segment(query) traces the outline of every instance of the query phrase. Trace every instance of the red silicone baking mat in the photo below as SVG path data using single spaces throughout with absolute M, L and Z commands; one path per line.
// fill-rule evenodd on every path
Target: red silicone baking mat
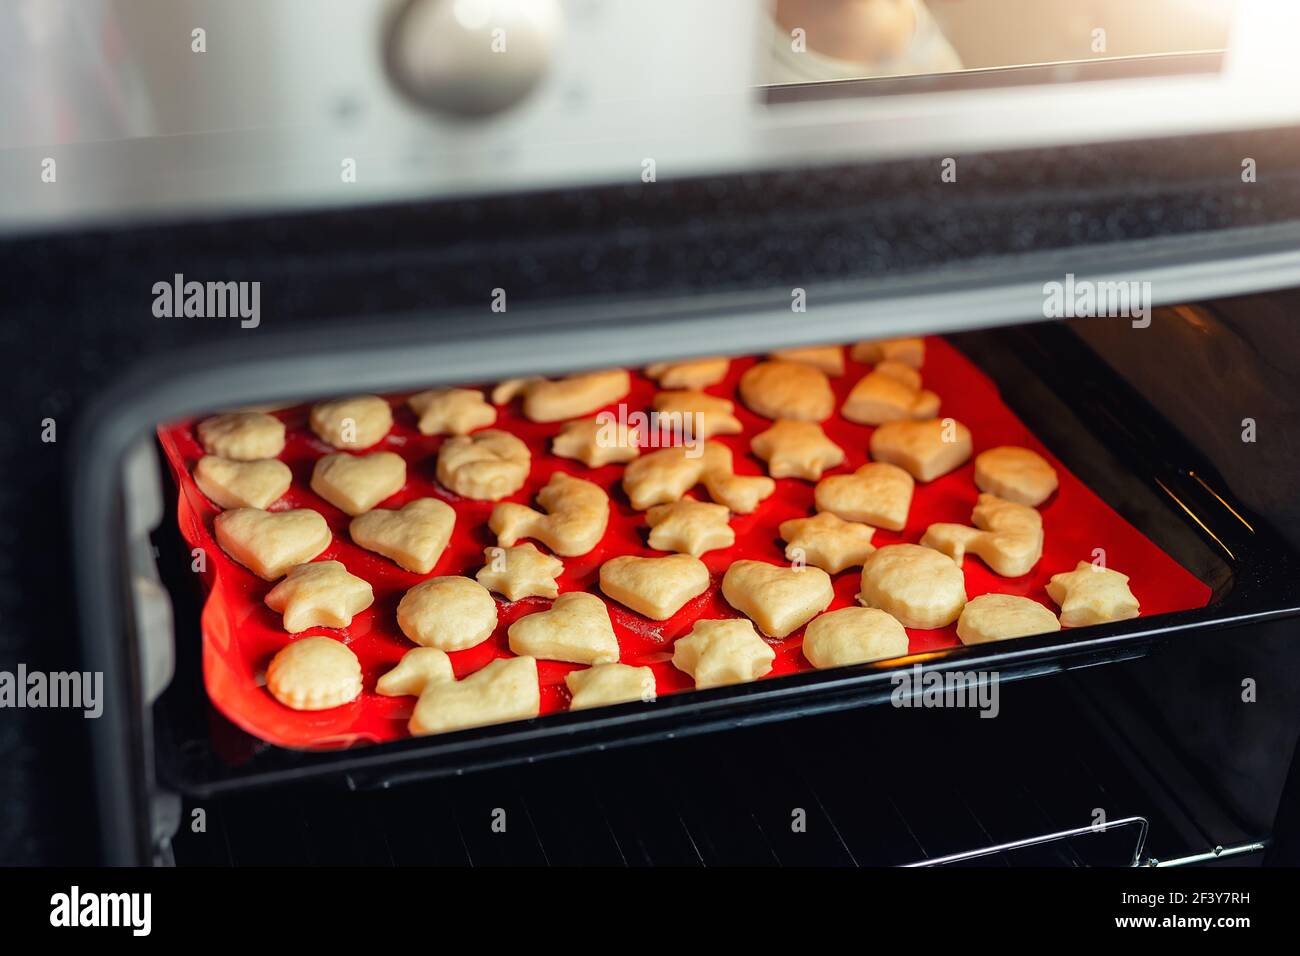
M 373 693 L 374 682 L 414 645 L 397 629 L 396 606 L 404 592 L 424 578 L 354 545 L 347 534 L 348 517 L 308 488 L 314 460 L 333 451 L 308 431 L 305 405 L 274 412 L 288 425 L 287 444 L 280 457 L 293 469 L 293 487 L 269 509 L 313 508 L 323 514 L 334 532 L 333 544 L 318 559 L 335 559 L 374 586 L 375 603 L 344 629 L 313 628 L 298 637 L 326 633 L 351 645 L 362 665 L 365 691 L 355 702 L 324 712 L 297 712 L 276 702 L 264 688 L 264 669 L 275 652 L 293 639 L 262 600 L 272 586 L 227 557 L 213 539 L 213 520 L 218 510 L 193 483 L 192 469 L 203 453 L 190 420 L 159 428 L 161 442 L 179 487 L 178 526 L 191 547 L 207 553 L 202 579 L 208 595 L 202 615 L 205 684 L 212 702 L 236 725 L 271 744 L 299 748 L 335 748 L 403 738 L 415 698 L 387 698 Z M 994 383 L 944 340 L 930 338 L 923 372 L 925 385 L 942 396 L 942 414 L 956 417 L 972 430 L 975 453 L 999 445 L 1025 445 L 1044 455 L 1059 472 L 1060 490 L 1041 507 L 1046 538 L 1043 557 L 1031 573 L 1019 579 L 1000 578 L 973 556 L 963 566 L 969 598 L 994 591 L 1029 596 L 1056 610 L 1045 591 L 1047 579 L 1104 549 L 1108 565 L 1129 575 L 1144 616 L 1206 606 L 1212 591 L 1123 519 L 1063 467 L 1001 401 Z M 776 492 L 751 515 L 732 516 L 736 545 L 701 556 L 713 575 L 711 588 L 665 622 L 654 622 L 607 600 L 625 663 L 653 667 L 659 695 L 691 690 L 692 680 L 670 664 L 672 642 L 700 618 L 738 617 L 719 592 L 721 577 L 731 562 L 744 557 L 786 563 L 777 528 L 783 520 L 812 514 L 813 482 L 781 478 Z M 611 518 L 604 539 L 590 554 L 565 560 L 559 591 L 586 590 L 599 595 L 598 568 L 618 554 L 662 555 L 647 546 L 644 516 L 632 510 L 620 488 L 621 464 L 594 469 L 549 454 L 550 439 L 561 425 L 532 423 L 521 417 L 517 403 L 500 411 L 496 427 L 514 432 L 532 448 L 533 464 L 527 485 L 509 500 L 535 505 L 534 495 L 557 469 L 600 483 L 611 495 Z M 380 506 L 395 508 L 416 497 L 437 496 L 457 509 L 457 524 L 451 541 L 431 575 L 473 574 L 483 565 L 483 549 L 496 543 L 486 524 L 494 504 L 458 498 L 434 480 L 436 452 L 443 438 L 421 436 L 401 394 L 393 396 L 395 427 L 377 447 L 397 452 L 409 461 L 407 486 Z M 931 522 L 969 523 L 977 495 L 971 463 L 929 484 L 918 484 L 904 532 L 877 531 L 875 545 L 918 541 Z M 763 474 L 763 463 L 748 453 L 749 440 L 771 423 L 745 409 L 735 395 L 739 377 L 756 359 L 734 359 L 725 381 L 707 391 L 733 400 L 745 433 L 720 437 L 734 452 L 738 474 Z M 499 596 L 499 626 L 488 642 L 450 655 L 458 678 L 476 670 L 495 657 L 511 656 L 505 634 L 510 623 L 551 603 L 538 597 L 507 603 Z M 826 474 L 849 473 L 865 462 L 871 429 L 835 416 L 824 424 L 826 433 L 847 452 L 847 462 Z M 539 660 L 542 714 L 565 710 L 568 699 L 563 675 L 581 666 Z M 771 643 L 778 654 L 768 680 L 811 667 L 800 653 L 802 631 Z M 939 630 L 909 630 L 911 654 L 958 645 L 954 626 Z M 834 576 L 834 609 L 854 605 L 861 570 L 852 568 Z M 627 410 L 648 410 L 657 385 L 634 372 Z M 845 375 L 832 380 L 839 404 L 870 366 L 849 362 Z

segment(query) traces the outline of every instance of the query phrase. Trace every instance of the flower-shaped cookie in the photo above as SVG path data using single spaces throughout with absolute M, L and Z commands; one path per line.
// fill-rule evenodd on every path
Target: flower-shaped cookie
M 531 465 L 531 455 L 528 448 L 519 438 L 508 432 L 492 429 L 465 436 L 457 436 L 447 439 L 439 449 L 436 470 L 438 481 L 456 494 L 476 500 L 499 500 L 519 490 L 525 484 Z
M 477 581 L 490 590 L 502 594 L 511 601 L 531 596 L 554 598 L 559 594 L 556 579 L 565 569 L 560 559 L 542 553 L 530 542 L 510 548 L 488 547 L 484 551 L 486 564 L 476 575 Z
M 1130 619 L 1139 616 L 1140 604 L 1129 588 L 1129 576 L 1081 560 L 1074 571 L 1054 574 L 1047 585 L 1047 593 L 1061 608 L 1060 623 L 1070 628 Z
M 770 476 L 775 479 L 792 477 L 818 481 L 825 470 L 842 464 L 845 459 L 845 452 L 827 437 L 818 422 L 780 420 L 751 440 L 751 449 L 757 457 L 767 462 Z
M 747 619 L 697 620 L 690 633 L 674 642 L 672 663 L 678 669 L 692 676 L 697 690 L 751 681 L 770 673 L 776 652 L 757 634 L 752 623 Z
M 617 662 L 620 651 L 605 602 L 594 595 L 583 592 L 569 592 L 559 596 L 549 609 L 522 616 L 510 625 L 508 632 L 510 649 L 515 653 L 545 659 L 593 665 Z
M 832 575 L 847 568 L 862 565 L 875 549 L 871 542 L 876 529 L 861 523 L 845 521 L 828 512 L 821 512 L 813 517 L 787 520 L 779 526 L 779 533 L 786 542 L 785 557 L 791 561 L 797 561 L 818 567 Z
M 312 627 L 344 628 L 350 625 L 354 616 L 373 604 L 373 590 L 368 582 L 349 573 L 340 561 L 323 561 L 296 565 L 265 597 L 266 606 L 283 615 L 283 628 L 290 633 L 297 633 Z
M 783 638 L 794 632 L 828 607 L 834 595 L 831 579 L 827 573 L 816 567 L 793 568 L 751 560 L 733 562 L 723 577 L 722 594 L 732 606 L 755 622 L 763 633 L 776 638 Z
M 610 509 L 608 494 L 596 484 L 557 471 L 538 494 L 538 501 L 546 513 L 541 513 L 524 505 L 506 502 L 495 505 L 489 520 L 489 527 L 497 535 L 500 546 L 511 547 L 521 538 L 530 537 L 545 543 L 556 555 L 575 556 L 588 553 L 599 543 L 607 527 Z
M 423 391 L 409 397 L 407 403 L 418 418 L 418 429 L 422 435 L 464 435 L 493 424 L 497 416 L 496 408 L 484 399 L 482 393 L 476 389 L 454 388 L 443 388 Z

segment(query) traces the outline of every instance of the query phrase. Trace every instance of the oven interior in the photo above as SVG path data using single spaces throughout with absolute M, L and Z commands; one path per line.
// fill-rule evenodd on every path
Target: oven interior
M 1204 691 L 1197 666 L 1232 642 L 1242 654 L 1275 653 L 1286 618 L 1299 608 L 1286 450 L 1266 441 L 1264 454 L 1283 456 L 1266 468 L 1245 461 L 1256 449 L 1242 440 L 1242 421 L 1261 396 L 1241 393 L 1243 380 L 1284 389 L 1277 364 L 1261 347 L 1291 294 L 1155 309 L 1149 329 L 1108 318 L 1043 322 L 951 334 L 946 339 L 994 380 L 1005 402 L 1061 461 L 1128 521 L 1213 590 L 1207 608 L 1073 633 L 1067 642 L 1027 638 L 989 649 L 961 648 L 926 661 L 926 668 L 994 667 L 1006 686 L 1002 715 L 889 708 L 888 672 L 865 666 L 834 682 L 807 673 L 779 679 L 780 693 L 712 692 L 674 695 L 651 717 L 561 715 L 459 735 L 453 745 L 426 738 L 327 754 L 268 746 L 235 727 L 211 706 L 203 686 L 199 620 L 202 600 L 175 522 L 175 488 L 150 446 L 129 464 L 127 521 L 157 559 L 133 559 L 134 643 L 148 744 L 141 751 L 152 856 L 177 863 L 356 862 L 716 864 L 785 863 L 905 864 L 925 862 L 1092 865 L 1191 859 L 1219 845 L 1221 861 L 1262 859 L 1282 780 L 1242 788 L 1233 754 L 1196 752 L 1178 726 Z M 1274 406 L 1259 403 L 1257 415 L 1284 434 L 1296 425 Z M 1273 766 L 1287 766 L 1285 733 L 1267 742 Z M 433 806 L 413 841 L 403 821 Z M 503 835 L 491 826 L 499 810 L 509 822 Z

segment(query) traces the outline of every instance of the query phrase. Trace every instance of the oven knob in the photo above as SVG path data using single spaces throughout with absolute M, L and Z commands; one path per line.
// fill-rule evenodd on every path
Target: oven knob
M 394 17 L 386 45 L 389 74 L 404 92 L 428 108 L 459 117 L 484 117 L 504 110 L 522 100 L 545 76 L 560 30 L 561 16 L 557 0 L 408 0 Z

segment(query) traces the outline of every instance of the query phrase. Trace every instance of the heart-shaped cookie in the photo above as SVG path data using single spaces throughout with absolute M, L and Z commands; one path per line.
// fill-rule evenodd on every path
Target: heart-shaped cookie
M 527 615 L 516 620 L 508 629 L 509 646 L 514 653 L 544 659 L 592 665 L 617 662 L 620 651 L 605 602 L 594 595 L 583 592 L 570 592 L 559 595 L 550 609 Z
M 400 490 L 406 482 L 406 462 L 400 455 L 386 451 L 360 455 L 337 453 L 328 455 L 318 460 L 313 470 L 310 485 L 313 491 L 351 516 L 360 515 Z
M 755 622 L 763 633 L 776 638 L 785 638 L 828 607 L 834 595 L 830 576 L 819 568 L 813 567 L 794 568 L 750 560 L 741 560 L 733 563 L 723 577 L 722 594 L 732 606 Z
M 272 513 L 250 508 L 241 508 L 223 512 L 215 518 L 214 524 L 217 542 L 232 558 L 269 582 L 283 576 L 291 567 L 311 561 L 330 545 L 332 538 L 328 525 L 318 512 L 306 509 Z
M 635 611 L 653 620 L 666 620 L 683 607 L 686 602 L 707 590 L 710 582 L 708 569 L 698 558 L 682 554 L 656 558 L 621 556 L 605 562 L 600 569 L 600 587 L 605 594 Z
M 441 500 L 433 498 L 421 498 L 410 502 L 398 510 L 377 509 L 355 517 L 348 526 L 352 540 L 359 546 L 387 557 L 406 570 L 419 574 L 430 573 L 449 542 L 456 518 L 454 509 Z
M 872 459 L 897 465 L 905 469 L 918 481 L 929 482 L 957 468 L 969 459 L 972 453 L 972 439 L 970 430 L 964 425 L 951 418 L 920 421 L 905 420 L 887 422 L 875 429 L 870 440 L 870 451 Z
M 818 511 L 828 512 L 846 521 L 866 523 L 872 526 L 897 531 L 905 527 L 914 490 L 914 480 L 906 471 L 892 464 L 879 462 L 865 464 L 852 475 L 837 475 L 822 479 L 815 488 L 814 499 Z
M 194 477 L 201 491 L 218 506 L 224 509 L 247 507 L 264 509 L 288 491 L 292 480 L 292 474 L 288 466 L 276 459 L 243 462 L 209 455 L 199 460 L 194 470 Z

